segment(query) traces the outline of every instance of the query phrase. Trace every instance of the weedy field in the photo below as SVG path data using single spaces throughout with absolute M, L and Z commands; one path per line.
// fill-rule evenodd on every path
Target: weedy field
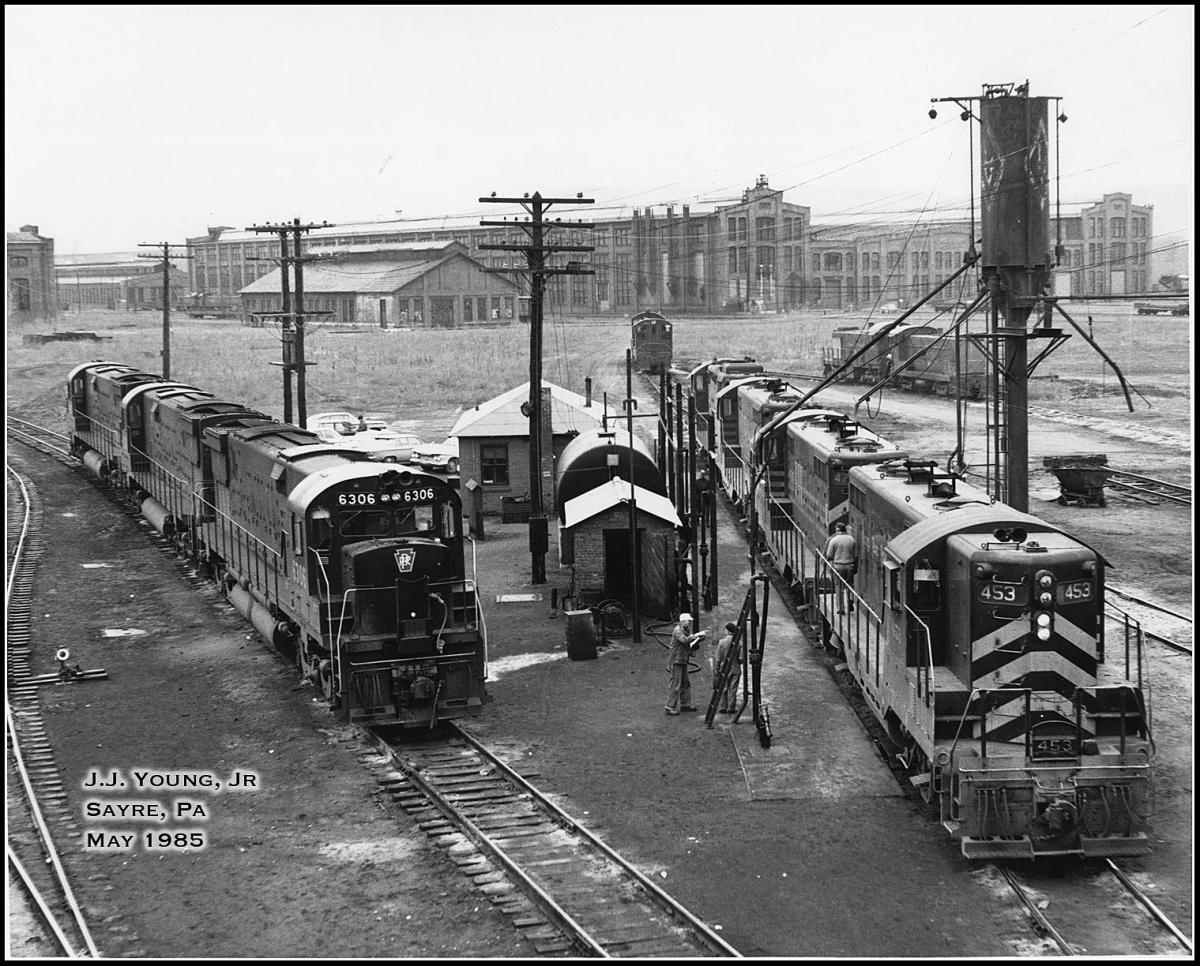
M 385 418 L 412 420 L 427 439 L 447 432 L 460 412 L 529 379 L 528 325 L 515 324 L 501 328 L 384 330 L 312 326 L 307 337 L 307 412 L 345 409 Z M 66 312 L 52 324 L 7 328 L 6 397 L 11 408 L 44 396 L 46 403 L 61 398 L 62 379 L 72 366 L 98 357 L 160 372 L 161 320 L 155 313 Z M 1136 406 L 1185 425 L 1190 413 L 1191 377 L 1190 318 L 1138 317 L 1130 305 L 1080 303 L 1067 310 L 1121 368 L 1134 389 Z M 279 417 L 283 406 L 280 334 L 274 327 L 246 327 L 235 321 L 176 318 L 171 329 L 171 377 Z M 834 328 L 875 324 L 895 317 L 852 313 L 795 313 L 735 318 L 674 318 L 675 358 L 697 360 L 723 356 L 751 356 L 774 370 L 818 375 Z M 595 395 L 624 396 L 621 368 L 628 343 L 628 320 L 598 319 L 570 320 L 549 316 L 543 332 L 543 377 L 581 393 L 585 377 L 593 376 Z M 1032 403 L 1116 416 L 1126 412 L 1115 378 L 1098 354 L 1061 318 L 1055 324 L 1073 336 L 1039 366 L 1030 390 Z M 24 336 L 67 331 L 95 333 L 99 340 L 29 343 Z M 944 325 L 947 319 L 925 309 L 912 320 Z M 971 326 L 982 332 L 982 319 Z

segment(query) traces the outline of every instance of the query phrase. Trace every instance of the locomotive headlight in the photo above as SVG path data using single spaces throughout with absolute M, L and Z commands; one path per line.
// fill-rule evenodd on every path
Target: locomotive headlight
M 1038 580 L 1039 585 L 1044 588 L 1048 588 L 1052 586 L 1053 582 L 1053 577 L 1048 573 L 1043 572 L 1043 573 L 1039 575 Z
M 1051 621 L 1050 615 L 1046 613 L 1039 613 L 1036 618 L 1036 622 L 1039 628 L 1044 628 L 1048 629 L 1050 627 Z
M 1053 619 L 1051 614 L 1046 612 L 1038 612 L 1035 618 L 1036 635 L 1039 640 L 1046 641 L 1050 639 Z
M 1052 594 L 1048 592 L 1042 592 L 1039 596 L 1039 601 L 1042 606 L 1050 606 L 1053 600 Z

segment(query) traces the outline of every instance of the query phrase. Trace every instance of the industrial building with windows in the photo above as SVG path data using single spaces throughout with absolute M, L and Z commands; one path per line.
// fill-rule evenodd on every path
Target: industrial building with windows
M 552 277 L 546 287 L 546 312 L 551 316 L 628 315 L 647 308 L 679 314 L 721 314 L 799 309 L 845 310 L 892 302 L 905 307 L 962 265 L 964 253 L 972 248 L 968 219 L 944 219 L 915 223 L 821 219 L 814 225 L 810 207 L 790 202 L 762 176 L 729 204 L 704 203 L 621 209 L 554 208 L 551 216 L 591 223 L 592 229 L 565 227 L 548 233 L 549 244 L 593 245 L 594 252 L 572 256 L 596 274 Z M 1063 260 L 1056 273 L 1056 292 L 1077 295 L 1148 291 L 1153 281 L 1153 206 L 1135 206 L 1129 193 L 1109 193 L 1096 203 L 1062 219 Z M 478 216 L 322 227 L 303 237 L 305 253 L 410 243 L 458 242 L 483 267 L 508 269 L 525 267 L 519 254 L 481 249 L 482 244 L 526 244 L 527 237 L 514 221 L 513 228 L 480 227 Z M 279 254 L 279 243 L 252 232 L 217 227 L 188 240 L 192 252 L 190 290 L 207 298 L 239 301 L 239 292 L 273 270 Z M 1059 235 L 1053 221 L 1046 252 L 1052 258 Z M 454 324 L 478 321 L 478 305 L 468 319 L 463 308 Z M 427 309 L 421 313 L 422 325 L 433 320 Z
M 54 320 L 58 311 L 58 298 L 55 273 L 54 239 L 40 236 L 37 225 L 23 225 L 17 232 L 6 232 L 8 319 L 13 323 Z

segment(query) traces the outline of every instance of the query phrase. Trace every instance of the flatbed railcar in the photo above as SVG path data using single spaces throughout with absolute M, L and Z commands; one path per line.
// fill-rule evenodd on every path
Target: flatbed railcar
M 474 574 L 467 572 L 460 497 L 448 479 L 372 461 L 363 452 L 321 441 L 316 435 L 190 386 L 119 364 L 95 361 L 73 368 L 67 379 L 71 451 L 85 466 L 139 508 L 146 518 L 222 587 L 232 605 L 273 645 L 294 652 L 299 669 L 349 720 L 414 727 L 478 712 L 486 701 L 486 628 Z

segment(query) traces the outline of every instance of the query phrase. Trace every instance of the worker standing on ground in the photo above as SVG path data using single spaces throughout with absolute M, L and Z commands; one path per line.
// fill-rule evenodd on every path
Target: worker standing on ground
M 691 695 L 689 675 L 690 656 L 704 636 L 705 632 L 692 633 L 692 616 L 685 612 L 680 614 L 678 623 L 673 633 L 668 666 L 671 676 L 669 696 L 665 709 L 667 715 L 677 715 L 682 711 L 697 711 L 696 707 L 691 704 Z

